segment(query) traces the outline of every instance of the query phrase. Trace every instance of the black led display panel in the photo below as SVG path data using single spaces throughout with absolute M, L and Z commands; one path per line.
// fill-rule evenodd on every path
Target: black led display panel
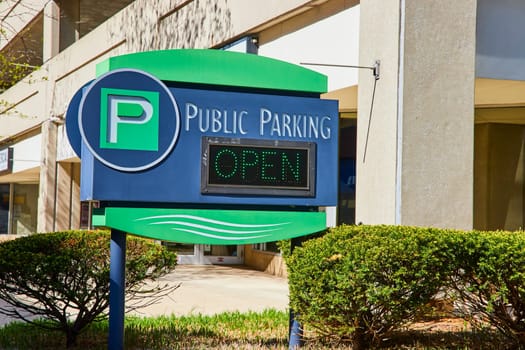
M 309 197 L 314 195 L 315 153 L 315 144 L 310 142 L 303 142 L 218 138 L 207 137 L 203 139 L 202 146 L 201 193 L 210 193 L 241 194 L 300 196 L 305 196 Z

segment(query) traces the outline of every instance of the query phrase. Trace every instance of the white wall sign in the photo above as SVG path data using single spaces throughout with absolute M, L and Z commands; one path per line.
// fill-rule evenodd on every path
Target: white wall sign
M 11 173 L 12 171 L 13 156 L 12 158 L 13 149 L 11 148 L 5 148 L 1 150 L 0 151 L 0 175 L 2 174 Z

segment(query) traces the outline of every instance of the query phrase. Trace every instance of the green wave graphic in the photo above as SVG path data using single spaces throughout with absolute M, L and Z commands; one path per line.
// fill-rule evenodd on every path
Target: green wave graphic
M 257 224 L 249 224 L 225 221 L 217 220 L 199 216 L 182 214 L 174 214 L 170 215 L 162 215 L 150 216 L 137 219 L 134 221 L 148 221 L 147 225 L 158 225 L 165 226 L 172 230 L 184 232 L 189 234 L 228 241 L 232 240 L 247 239 L 252 239 L 270 237 L 276 231 L 281 231 L 283 228 L 292 223 L 288 222 Z

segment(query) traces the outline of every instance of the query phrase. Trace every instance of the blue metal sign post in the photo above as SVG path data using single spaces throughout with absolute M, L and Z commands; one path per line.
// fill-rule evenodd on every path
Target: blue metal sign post
M 124 317 L 126 233 L 162 240 L 198 244 L 242 244 L 261 243 L 303 236 L 326 229 L 326 215 L 319 207 L 337 205 L 339 116 L 337 101 L 319 99 L 327 88 L 326 76 L 300 66 L 255 55 L 215 50 L 165 50 L 139 53 L 113 57 L 97 65 L 98 78 L 87 84 L 73 96 L 66 114 L 66 127 L 71 146 L 81 159 L 81 200 L 100 200 L 102 212 L 99 225 L 111 228 L 110 267 L 110 324 L 108 349 L 121 350 L 124 345 Z M 290 345 L 300 344 L 300 327 L 292 326 L 290 336 Z M 298 325 L 291 314 L 292 325 Z
M 289 350 L 293 350 L 299 348 L 304 344 L 302 327 L 299 321 L 297 320 L 296 315 L 293 309 L 290 309 L 289 314 Z
M 125 304 L 125 271 L 126 249 L 126 233 L 119 230 L 111 229 L 110 256 L 110 297 L 109 323 L 108 350 L 124 350 L 124 326 Z

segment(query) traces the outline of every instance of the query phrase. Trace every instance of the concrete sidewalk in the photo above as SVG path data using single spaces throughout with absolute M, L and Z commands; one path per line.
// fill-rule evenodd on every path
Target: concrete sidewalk
M 190 265 L 178 265 L 174 272 L 162 278 L 161 282 L 172 285 L 181 284 L 179 288 L 156 304 L 131 313 L 140 316 L 149 316 L 203 314 L 208 315 L 228 311 L 261 311 L 268 308 L 273 308 L 281 310 L 286 310 L 288 306 L 288 288 L 287 279 L 273 276 L 262 272 L 252 270 L 242 267 L 236 267 L 209 265 L 200 266 Z M 0 327 L 15 320 L 0 314 Z M 6 304 L 0 300 L 0 305 Z
M 140 316 L 204 314 L 208 315 L 228 311 L 259 311 L 269 308 L 273 308 L 281 310 L 286 310 L 288 306 L 288 284 L 287 279 L 273 276 L 265 273 L 240 267 L 209 265 L 200 266 L 192 265 L 178 265 L 174 272 L 164 277 L 161 281 L 171 285 L 181 283 L 180 287 L 172 292 L 170 296 L 163 298 L 161 302 L 133 313 Z

